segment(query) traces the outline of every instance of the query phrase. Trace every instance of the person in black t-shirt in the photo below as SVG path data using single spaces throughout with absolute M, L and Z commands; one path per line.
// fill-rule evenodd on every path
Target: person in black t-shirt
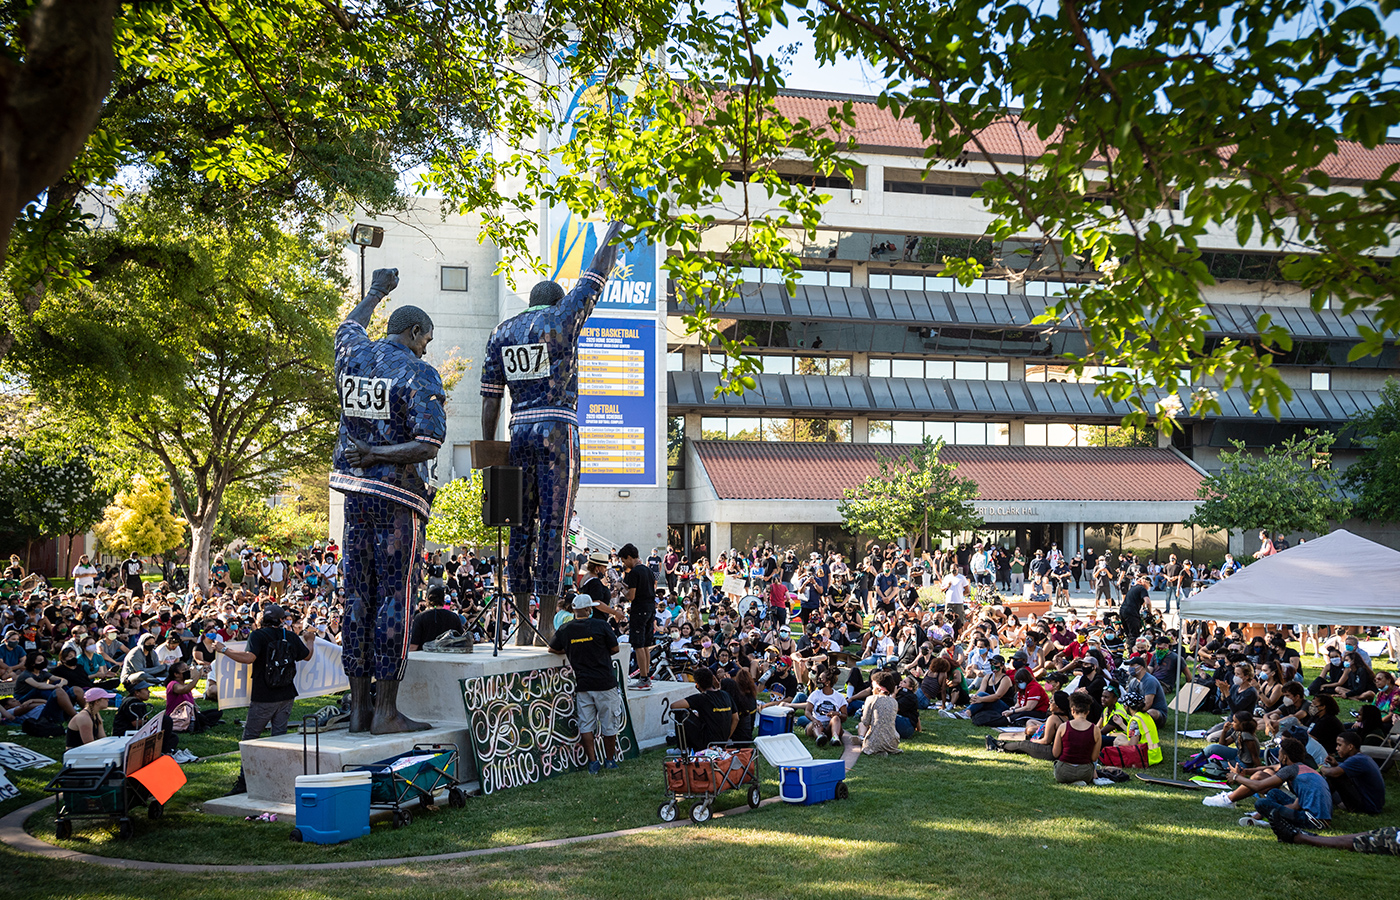
M 618 551 L 618 555 L 626 570 L 623 580 L 629 601 L 628 624 L 630 645 L 636 657 L 638 677 L 629 687 L 634 690 L 651 691 L 650 666 L 650 650 L 654 642 L 656 595 L 656 575 L 648 566 L 642 565 L 637 547 L 631 543 L 627 543 Z
M 235 662 L 252 665 L 249 678 L 250 700 L 242 740 L 246 741 L 260 737 L 264 728 L 270 725 L 272 736 L 285 734 L 290 713 L 297 694 L 295 683 L 277 687 L 269 684 L 266 677 L 266 661 L 278 643 L 286 637 L 292 658 L 298 661 L 309 659 L 314 648 L 316 628 L 308 625 L 299 637 L 283 626 L 287 616 L 279 605 L 269 604 L 262 609 L 261 626 L 250 634 L 244 650 L 230 650 L 221 642 L 215 645 L 216 650 Z M 241 769 L 230 794 L 246 793 L 245 777 Z M 369 723 L 363 723 L 361 730 L 368 730 Z
M 724 691 L 717 688 L 714 674 L 708 668 L 695 669 L 694 676 L 699 693 L 671 702 L 671 710 L 688 710 L 689 714 L 677 717 L 677 722 L 683 729 L 685 744 L 690 750 L 702 750 L 712 743 L 721 743 L 729 741 L 738 724 L 739 716 L 729 695 Z
M 1150 600 L 1149 595 L 1150 581 L 1146 575 L 1139 577 L 1126 592 L 1120 610 L 1120 617 L 1122 622 L 1124 635 L 1128 641 L 1134 641 L 1141 632 L 1144 606 L 1150 609 Z
M 592 615 L 596 603 L 586 584 L 584 592 L 576 595 L 572 602 L 575 618 L 561 625 L 550 640 L 548 651 L 566 657 L 574 671 L 576 686 L 576 705 L 580 737 L 587 755 L 590 774 L 598 774 L 603 767 L 617 769 L 617 736 L 622 724 L 622 702 L 613 668 L 613 656 L 620 649 L 615 636 L 604 620 Z M 602 733 L 604 745 L 604 760 L 601 765 L 597 757 L 594 733 Z M 587 584 L 602 584 L 594 578 Z
M 415 615 L 410 626 L 409 651 L 420 650 L 424 644 L 437 638 L 446 632 L 462 630 L 464 624 L 461 617 L 446 606 L 446 599 L 444 590 L 438 586 L 429 589 L 427 598 L 428 608 Z

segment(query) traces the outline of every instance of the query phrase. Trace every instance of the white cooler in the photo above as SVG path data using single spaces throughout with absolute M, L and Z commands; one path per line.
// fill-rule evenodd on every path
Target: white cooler
M 135 736 L 135 733 L 123 736 L 110 736 L 89 743 L 79 747 L 66 750 L 63 757 L 64 767 L 83 768 L 103 768 L 112 763 L 119 768 L 124 766 L 125 754 L 128 746 Z

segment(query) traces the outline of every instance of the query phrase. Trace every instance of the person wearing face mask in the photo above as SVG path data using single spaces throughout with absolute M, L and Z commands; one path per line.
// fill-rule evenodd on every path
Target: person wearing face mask
M 1349 634 L 1344 637 L 1342 649 L 1344 660 L 1347 654 L 1357 653 L 1368 668 L 1373 668 L 1373 664 L 1371 656 L 1360 647 L 1359 638 L 1353 634 Z
M 1130 689 L 1138 691 L 1143 695 L 1146 701 L 1146 712 L 1158 726 L 1165 723 L 1169 709 L 1165 689 L 1155 676 L 1149 672 L 1149 660 L 1144 656 L 1134 656 L 1127 661 L 1132 677 L 1129 685 Z
M 1309 686 L 1309 692 L 1312 696 L 1325 695 L 1335 695 L 1346 681 L 1349 674 L 1348 668 L 1344 666 L 1341 652 L 1334 648 L 1329 648 L 1327 662 L 1319 675 Z
M 18 628 L 12 628 L 5 633 L 3 642 L 0 642 L 0 680 L 11 681 L 24 671 L 24 664 L 27 652 L 21 640 L 22 634 Z
M 1359 652 L 1352 651 L 1344 654 L 1342 664 L 1347 671 L 1342 684 L 1336 690 L 1336 695 L 1347 699 L 1364 701 L 1374 698 L 1376 691 L 1376 681 L 1372 671 Z
M 1259 702 L 1259 695 L 1253 668 L 1250 664 L 1242 662 L 1235 665 L 1230 684 L 1226 682 L 1222 675 L 1217 675 L 1216 686 L 1221 697 L 1225 699 L 1229 711 L 1233 713 L 1248 712 L 1252 714 Z
M 866 653 L 865 657 L 860 661 L 859 665 L 872 665 L 879 667 L 896 653 L 896 644 L 881 626 L 876 626 L 871 631 L 865 647 Z
M 1291 681 L 1284 684 L 1281 698 L 1276 709 L 1268 715 L 1269 720 L 1277 724 L 1285 718 L 1292 718 L 1304 725 L 1308 724 L 1308 706 L 1303 685 Z
M 1013 697 L 1012 691 L 1014 683 L 1005 671 L 1005 659 L 998 654 L 988 660 L 989 669 L 982 678 L 968 708 L 968 712 L 974 724 L 984 726 L 996 723 L 1011 706 L 1008 700 Z
M 1024 725 L 1030 720 L 1043 720 L 1050 714 L 1050 697 L 1035 678 L 1029 668 L 1022 667 L 1015 670 L 1014 674 L 1015 698 L 1014 704 L 1004 712 L 998 727 L 1006 727 Z
M 78 656 L 79 664 L 96 683 L 109 680 L 119 684 L 118 676 L 119 664 L 110 659 L 102 653 L 95 636 L 89 634 L 84 638 L 82 649 Z

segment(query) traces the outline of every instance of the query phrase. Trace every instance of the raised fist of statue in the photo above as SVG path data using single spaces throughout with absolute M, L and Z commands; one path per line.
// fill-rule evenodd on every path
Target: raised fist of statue
M 374 269 L 371 284 L 371 289 L 387 296 L 398 286 L 399 281 L 397 268 Z

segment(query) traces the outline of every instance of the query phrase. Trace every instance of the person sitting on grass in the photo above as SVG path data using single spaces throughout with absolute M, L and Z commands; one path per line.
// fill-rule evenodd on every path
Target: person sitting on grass
M 1343 664 L 1347 671 L 1344 681 L 1335 691 L 1337 697 L 1363 701 L 1373 699 L 1376 693 L 1376 681 L 1373 672 L 1358 650 L 1345 653 Z
M 1336 738 L 1336 753 L 1320 771 L 1327 780 L 1331 789 L 1334 808 L 1372 815 L 1380 813 L 1385 806 L 1386 790 L 1382 775 L 1376 762 L 1360 751 L 1361 740 L 1356 732 L 1344 731 Z
M 1148 701 L 1146 712 L 1158 725 L 1165 724 L 1169 710 L 1164 686 L 1149 670 L 1150 659 L 1145 655 L 1132 656 L 1127 662 L 1132 676 L 1129 686 L 1140 692 Z
M 1345 683 L 1350 673 L 1348 667 L 1344 666 L 1340 650 L 1336 648 L 1329 648 L 1327 662 L 1321 672 L 1309 686 L 1309 694 L 1313 696 L 1326 695 L 1334 695 Z
M 946 656 L 938 656 L 931 660 L 919 688 L 922 695 L 930 704 L 948 710 L 957 705 L 964 705 L 969 697 L 964 689 L 963 669 Z
M 1263 764 L 1261 748 L 1256 735 L 1257 723 L 1249 712 L 1237 712 L 1223 728 L 1219 741 L 1208 744 L 1203 751 L 1203 757 L 1207 760 L 1216 755 L 1228 763 L 1237 763 L 1246 769 L 1258 767 Z
M 1235 803 L 1252 795 L 1257 795 L 1254 813 L 1239 820 L 1240 825 L 1266 826 L 1272 817 L 1279 816 L 1310 828 L 1325 829 L 1332 818 L 1332 796 L 1326 780 L 1310 765 L 1312 761 L 1302 743 L 1292 738 L 1284 738 L 1280 748 L 1280 765 L 1276 770 L 1269 768 L 1247 770 L 1239 766 L 1231 766 L 1224 780 L 1238 787 L 1203 799 L 1203 805 L 1221 808 L 1232 808 Z
M 1301 844 L 1332 849 L 1339 849 L 1362 853 L 1400 856 L 1400 828 L 1392 825 L 1365 832 L 1334 836 L 1321 836 L 1299 829 L 1287 819 L 1277 816 L 1270 820 L 1270 824 L 1278 840 L 1284 843 Z
M 1276 733 L 1280 744 L 1284 738 L 1293 738 L 1303 744 L 1310 761 L 1308 764 L 1319 770 L 1326 764 L 1327 750 L 1315 740 L 1294 716 L 1287 716 L 1277 722 Z M 1278 763 L 1278 750 L 1273 748 L 1265 748 L 1265 763 Z
M 41 699 L 45 701 L 42 711 L 37 718 L 54 720 L 63 717 L 71 718 L 77 713 L 65 680 L 46 671 L 46 659 L 42 653 L 35 652 L 26 657 L 23 673 L 16 679 L 13 691 L 14 699 L 22 704 L 32 699 Z
M 1310 719 L 1308 727 L 1313 738 L 1324 747 L 1335 748 L 1336 737 L 1345 729 L 1339 717 L 1339 705 L 1334 697 L 1325 695 L 1312 697 L 1309 706 Z
M 865 755 L 887 755 L 901 752 L 896 722 L 898 715 L 898 706 L 893 696 L 898 684 L 897 676 L 891 671 L 878 671 L 872 678 L 872 695 L 862 704 L 856 737 L 861 741 L 861 752 Z
M 1277 724 L 1285 718 L 1292 718 L 1297 720 L 1299 724 L 1307 725 L 1309 716 L 1308 705 L 1304 687 L 1299 683 L 1292 680 L 1284 684 L 1282 698 L 1277 709 L 1267 715 L 1268 719 Z
M 84 694 L 84 709 L 76 713 L 67 724 L 65 747 L 72 749 L 106 737 L 102 715 L 110 700 L 116 697 L 115 694 L 98 687 L 91 687 Z
M 821 669 L 816 676 L 818 690 L 808 695 L 805 702 L 805 711 L 808 722 L 806 729 L 808 736 L 814 739 L 818 747 L 824 747 L 829 743 L 841 743 L 842 733 L 842 723 L 848 714 L 845 698 L 834 690 L 832 672 L 828 669 Z
M 1118 700 L 1122 690 L 1112 683 L 1107 683 L 1101 691 L 1101 701 L 1103 710 L 1099 723 L 1101 732 L 1106 742 L 1117 744 L 1120 737 L 1124 738 L 1128 735 L 1131 716 L 1128 709 Z
M 1095 764 L 1098 760 L 1102 744 L 1102 736 L 1098 725 L 1089 718 L 1092 706 L 1089 694 L 1081 689 L 1074 692 L 1070 698 L 1071 720 L 1056 732 L 1053 740 L 1052 749 L 1055 760 L 1054 776 L 1057 783 L 1086 786 L 1096 778 Z
M 1129 690 L 1124 693 L 1123 703 L 1129 713 L 1128 733 L 1125 740 L 1116 740 L 1116 744 L 1145 744 L 1147 748 L 1147 761 L 1149 766 L 1162 762 L 1163 756 L 1160 745 L 1157 724 L 1147 706 L 1148 700 L 1142 692 L 1135 690 Z
M 985 726 L 1000 721 L 1002 715 L 1011 707 L 1007 701 L 1012 695 L 1013 681 L 1005 671 L 1005 659 L 998 654 L 990 657 L 988 661 L 988 671 L 980 680 L 976 693 L 972 696 L 968 712 L 974 724 Z
M 1049 761 L 1054 759 L 1053 746 L 1055 736 L 1070 718 L 1070 696 L 1062 690 L 1057 690 L 1051 699 L 1049 716 L 1043 721 L 1032 719 L 1026 722 L 1024 739 L 1016 741 L 999 741 L 999 735 L 986 735 L 986 749 L 995 752 L 1022 753 L 1037 759 Z
M 1396 720 L 1396 714 L 1400 712 L 1400 686 L 1394 673 L 1387 670 L 1377 670 L 1375 674 L 1377 687 L 1377 693 L 1373 702 L 1377 709 L 1382 713 L 1384 725 L 1388 729 L 1393 727 Z
M 1015 705 L 1006 711 L 996 725 L 1004 727 L 1024 725 L 1031 720 L 1042 720 L 1050 714 L 1050 698 L 1042 686 L 1035 680 L 1030 669 L 1023 667 L 1016 669 L 1014 674 L 1015 694 Z

